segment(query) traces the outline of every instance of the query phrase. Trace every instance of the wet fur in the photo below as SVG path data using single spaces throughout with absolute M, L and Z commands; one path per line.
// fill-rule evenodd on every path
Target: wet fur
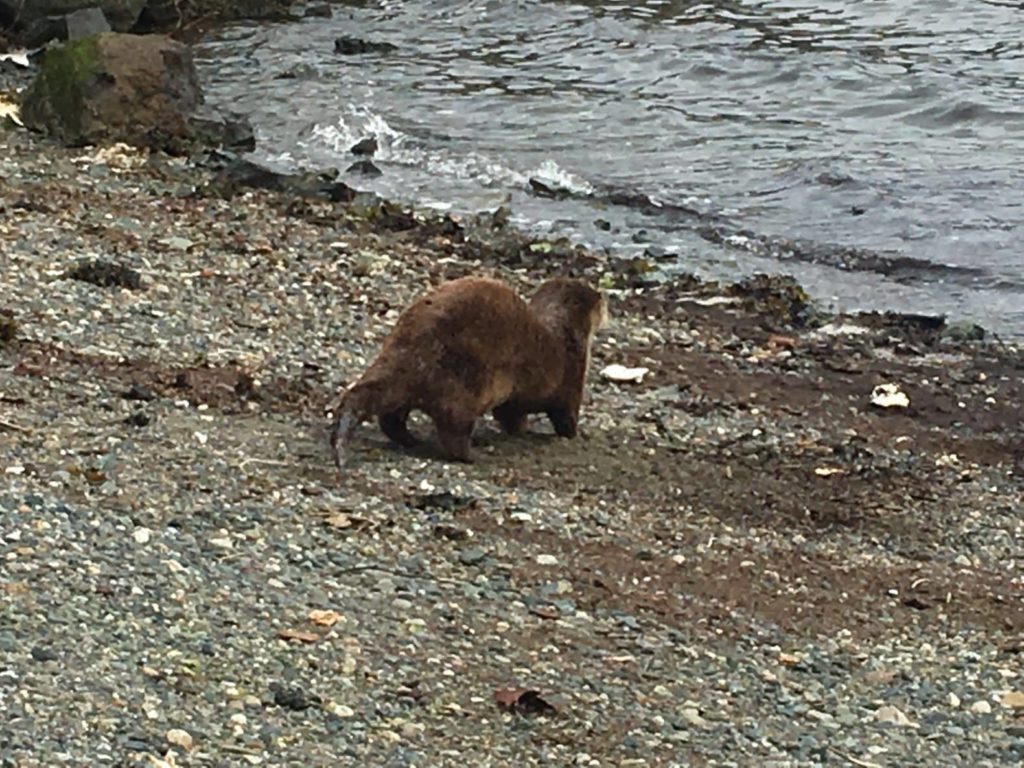
M 393 442 L 410 448 L 417 441 L 405 425 L 410 411 L 419 409 L 433 420 L 443 453 L 451 460 L 470 461 L 470 440 L 476 420 L 490 411 L 505 431 L 513 435 L 526 430 L 528 413 L 546 413 L 559 436 L 575 437 L 593 336 L 607 316 L 604 296 L 581 281 L 561 277 L 542 283 L 527 305 L 507 284 L 490 278 L 467 277 L 447 282 L 411 304 L 399 318 L 378 355 L 359 380 L 342 395 L 335 410 L 330 440 L 338 467 L 344 464 L 344 450 L 358 424 L 375 417 L 381 429 Z

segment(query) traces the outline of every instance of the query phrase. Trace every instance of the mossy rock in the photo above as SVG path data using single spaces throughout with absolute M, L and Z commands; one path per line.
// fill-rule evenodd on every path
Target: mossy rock
M 22 118 L 27 126 L 43 128 L 52 125 L 51 133 L 64 143 L 73 144 L 85 131 L 85 111 L 84 96 L 88 84 L 99 72 L 97 37 L 90 37 L 49 49 L 43 59 L 39 74 L 26 92 L 22 106 Z
M 26 93 L 22 106 L 22 117 L 27 127 L 47 133 L 69 146 L 123 142 L 137 146 L 157 147 L 189 135 L 191 114 L 203 101 L 189 47 L 163 36 L 144 36 L 114 33 L 102 33 L 48 49 L 41 64 L 40 71 Z

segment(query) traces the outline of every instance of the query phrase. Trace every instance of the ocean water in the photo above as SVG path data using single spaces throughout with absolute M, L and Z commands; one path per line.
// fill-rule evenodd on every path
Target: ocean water
M 1024 9 L 1020 2 L 868 0 L 861 2 L 440 2 L 354 2 L 334 6 L 334 17 L 287 24 L 240 24 L 203 43 L 196 54 L 209 101 L 248 113 L 260 142 L 254 157 L 286 171 L 298 167 L 347 170 L 352 143 L 371 134 L 378 139 L 379 179 L 347 174 L 349 183 L 395 199 L 463 213 L 509 205 L 516 223 L 535 231 L 562 234 L 624 257 L 650 252 L 673 255 L 666 268 L 726 279 L 761 271 L 792 273 L 821 301 L 838 309 L 895 309 L 977 322 L 1006 337 L 1024 337 Z M 334 39 L 342 35 L 393 44 L 395 51 L 349 56 L 334 53 Z M 555 196 L 537 196 L 530 180 L 542 182 Z

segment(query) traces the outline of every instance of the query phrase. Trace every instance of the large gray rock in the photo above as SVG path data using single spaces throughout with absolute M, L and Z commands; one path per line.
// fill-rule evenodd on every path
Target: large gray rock
M 27 28 L 32 24 L 48 17 L 63 16 L 84 9 L 95 7 L 101 9 L 112 29 L 119 31 L 127 31 L 134 26 L 147 0 L 0 0 L 0 20 L 6 25 L 14 25 L 20 28 Z
M 137 146 L 166 147 L 188 139 L 190 132 L 190 116 L 203 101 L 190 49 L 185 45 L 160 35 L 143 36 L 114 33 L 105 33 L 47 49 L 36 78 L 26 93 L 22 106 L 22 118 L 28 127 L 48 133 L 69 145 L 98 144 L 121 141 Z
M 94 7 L 75 11 L 64 16 L 48 17 L 38 20 L 29 25 L 23 36 L 24 44 L 29 48 L 37 48 L 53 39 L 62 40 L 75 40 L 112 30 L 102 11 L 98 8 Z

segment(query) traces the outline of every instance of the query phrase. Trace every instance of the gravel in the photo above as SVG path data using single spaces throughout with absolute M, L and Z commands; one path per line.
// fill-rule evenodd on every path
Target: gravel
M 0 305 L 17 319 L 17 337 L 0 345 L 0 693 L 2 765 L 620 765 L 1018 765 L 1024 758 L 1022 520 L 1022 353 L 1010 345 L 953 342 L 897 316 L 845 316 L 793 328 L 761 298 L 733 287 L 683 284 L 640 287 L 605 255 L 524 248 L 519 234 L 466 225 L 464 234 L 422 219 L 411 230 L 391 231 L 362 211 L 260 191 L 214 195 L 209 172 L 187 162 L 121 148 L 65 150 L 13 129 L 0 130 Z M 368 424 L 358 433 L 352 466 L 338 474 L 329 460 L 325 411 L 335 390 L 360 373 L 400 310 L 428 284 L 469 272 L 501 275 L 523 290 L 565 265 L 612 286 L 613 325 L 598 338 L 580 439 L 561 441 L 539 420 L 526 438 L 504 438 L 489 422 L 479 425 L 479 460 L 470 467 L 444 464 L 427 447 L 409 453 L 393 448 Z M 125 287 L 70 279 L 68 270 L 97 258 L 142 276 Z M 883 411 L 869 403 L 874 386 L 894 380 L 909 394 L 910 407 Z M 652 369 L 642 382 L 610 382 L 597 373 L 610 362 Z M 858 334 L 821 333 L 824 321 L 865 328 Z

